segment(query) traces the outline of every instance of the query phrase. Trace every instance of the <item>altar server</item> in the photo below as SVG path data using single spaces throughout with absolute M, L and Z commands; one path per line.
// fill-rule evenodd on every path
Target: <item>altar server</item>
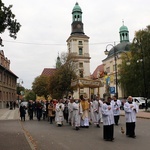
M 114 139 L 114 120 L 113 109 L 113 105 L 111 103 L 111 99 L 112 98 L 108 97 L 106 103 L 105 101 L 102 107 L 102 111 L 103 123 L 103 136 L 104 140 L 109 141 L 113 141 Z
M 136 115 L 138 111 L 138 107 L 136 103 L 137 102 L 133 102 L 132 96 L 129 96 L 126 103 L 124 105 L 125 116 L 126 122 L 126 135 L 129 137 L 135 138 L 136 137 L 135 132 L 136 119 Z

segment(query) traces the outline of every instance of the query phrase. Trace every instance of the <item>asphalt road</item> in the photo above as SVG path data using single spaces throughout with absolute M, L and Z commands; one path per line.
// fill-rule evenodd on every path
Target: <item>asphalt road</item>
M 139 119 L 137 120 L 136 133 L 136 139 L 128 138 L 127 139 L 126 135 L 121 133 L 121 126 L 125 127 L 124 121 L 124 117 L 121 117 L 120 122 L 122 123 L 118 126 L 115 126 L 115 134 L 114 138 L 115 138 L 114 142 L 110 142 L 104 141 L 102 137 L 103 133 L 103 128 L 101 124 L 101 128 L 97 128 L 93 125 L 88 129 L 82 129 L 78 131 L 74 130 L 71 126 L 67 125 L 65 125 L 62 127 L 58 127 L 54 124 L 52 125 L 50 124 L 46 121 L 36 121 L 36 120 L 24 122 L 23 127 L 32 135 L 32 139 L 34 139 L 34 144 L 37 148 L 39 150 L 99 150 L 97 149 L 106 150 L 110 149 L 121 150 L 145 150 L 150 149 L 150 131 L 149 133 L 150 125 L 150 120 L 146 119 Z
M 25 135 L 21 125 L 20 126 L 20 121 L 16 120 L 1 120 L 0 123 L 0 150 L 31 150 L 31 147 Z
M 58 127 L 54 124 L 50 124 L 46 121 L 39 121 L 35 118 L 31 121 L 27 119 L 25 122 L 20 122 L 18 114 L 18 110 L 8 111 L 4 112 L 3 113 L 1 109 L 0 118 L 0 150 L 99 150 L 97 149 L 104 150 L 142 150 L 146 150 L 150 149 L 150 119 L 146 119 L 138 118 L 136 125 L 136 139 L 128 138 L 127 139 L 126 135 L 121 133 L 121 127 L 125 128 L 125 120 L 124 116 L 121 116 L 119 126 L 115 126 L 114 131 L 115 132 L 114 136 L 115 140 L 112 142 L 108 142 L 103 140 L 103 126 L 101 123 L 101 128 L 97 128 L 92 124 L 89 129 L 82 128 L 78 131 L 74 130 L 74 128 L 65 123 L 63 127 Z

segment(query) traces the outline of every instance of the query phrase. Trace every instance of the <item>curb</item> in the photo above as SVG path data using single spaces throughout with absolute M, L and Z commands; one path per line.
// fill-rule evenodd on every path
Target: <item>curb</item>
M 146 119 L 150 119 L 150 117 L 140 116 L 136 116 L 136 118 Z M 126 116 L 124 114 L 120 114 L 120 116 Z

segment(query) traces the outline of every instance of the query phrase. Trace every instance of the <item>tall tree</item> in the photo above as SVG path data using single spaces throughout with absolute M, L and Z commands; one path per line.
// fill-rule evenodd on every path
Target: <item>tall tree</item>
M 126 66 L 125 64 L 125 60 L 123 60 L 123 62 L 121 66 L 120 67 L 120 71 L 119 76 L 120 74 L 120 78 L 119 83 L 120 81 L 122 88 L 123 86 L 125 90 L 127 95 L 139 96 L 143 96 L 150 97 L 150 78 L 149 80 L 150 72 L 150 51 L 149 53 L 150 47 L 150 26 L 147 26 L 145 29 L 137 31 L 133 40 L 132 44 L 130 48 L 131 54 L 130 63 L 131 61 L 130 66 Z
M 71 80 L 76 78 L 75 68 L 75 64 L 71 62 L 69 58 L 70 56 L 66 54 L 66 55 L 63 54 L 61 59 L 63 63 L 62 63 L 63 65 L 59 68 L 57 70 L 54 74 L 54 75 L 50 77 L 50 80 L 49 89 L 52 97 L 57 99 L 61 98 L 65 95 L 67 98 L 69 93 L 69 92 L 73 93 L 73 89 L 71 87 Z
M 31 100 L 35 101 L 36 99 L 36 94 L 32 91 L 34 90 L 30 90 L 26 89 L 25 94 L 25 98 L 27 101 Z
M 9 36 L 15 39 L 16 39 L 17 35 L 17 33 L 20 29 L 21 26 L 19 22 L 17 22 L 16 18 L 15 20 L 15 15 L 13 14 L 11 10 L 12 6 L 13 5 L 9 5 L 7 8 L 2 1 L 3 0 L 0 0 L 0 31 L 1 35 L 7 28 L 9 31 Z M 3 46 L 1 36 L 0 38 L 0 45 Z
M 48 89 L 49 81 L 49 77 L 47 76 L 38 76 L 38 78 L 37 76 L 32 84 L 32 88 L 33 92 L 39 96 L 44 96 L 47 101 L 47 99 L 49 94 L 50 94 Z

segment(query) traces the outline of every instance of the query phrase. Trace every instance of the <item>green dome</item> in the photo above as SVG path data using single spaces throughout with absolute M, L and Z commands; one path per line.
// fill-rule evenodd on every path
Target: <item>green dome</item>
M 128 28 L 127 27 L 123 25 L 123 26 L 120 27 L 120 32 L 124 31 L 128 31 Z
M 77 2 L 76 3 L 72 11 L 73 12 L 78 12 L 76 11 L 81 12 L 83 11 L 81 9 Z

